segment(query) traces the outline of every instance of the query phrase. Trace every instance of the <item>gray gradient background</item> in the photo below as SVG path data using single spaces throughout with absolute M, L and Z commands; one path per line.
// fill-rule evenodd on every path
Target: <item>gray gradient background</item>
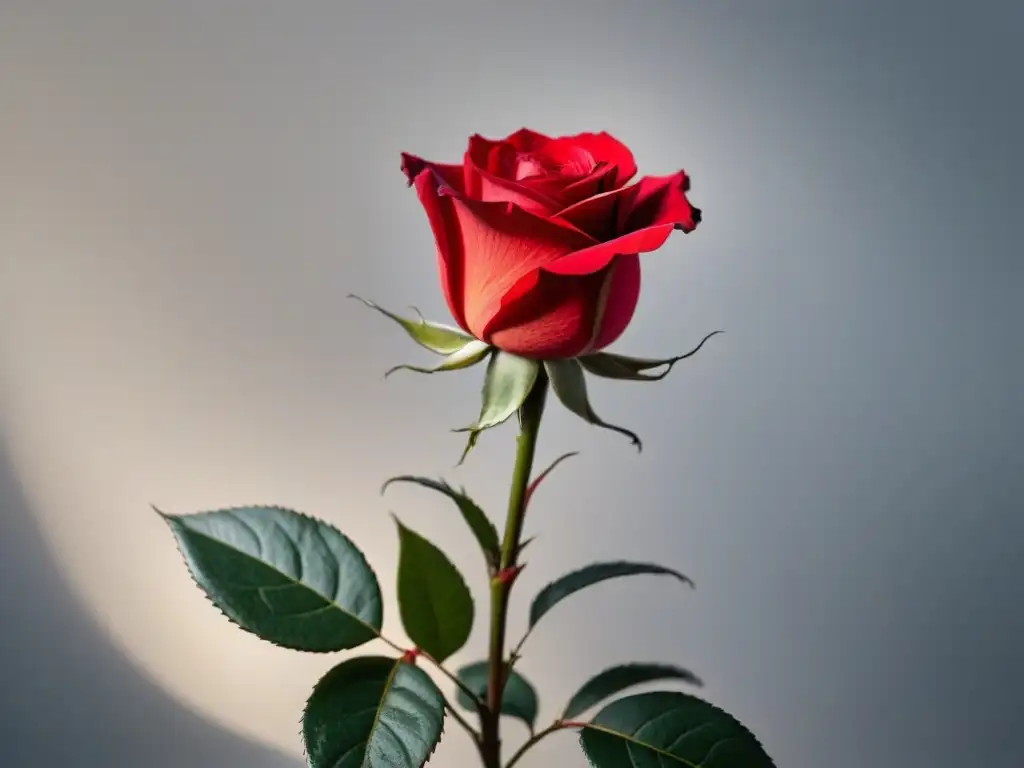
M 470 132 L 609 130 L 633 147 L 643 174 L 688 169 L 706 222 L 645 259 L 645 293 L 620 351 L 670 355 L 719 326 L 728 331 L 660 385 L 596 384 L 598 411 L 642 434 L 645 453 L 554 408 L 542 433 L 540 460 L 582 448 L 538 496 L 528 529 L 539 533 L 515 601 L 513 629 L 522 629 L 526 596 L 560 571 L 596 558 L 648 558 L 682 567 L 699 585 L 692 594 L 655 581 L 612 584 L 560 607 L 529 642 L 523 668 L 545 691 L 544 719 L 596 667 L 634 657 L 687 663 L 708 680 L 706 695 L 744 719 L 783 767 L 1019 768 L 1024 656 L 1018 568 L 1024 554 L 1021 347 L 1022 7 L 1019 3 L 864 2 L 450 2 L 2 0 L 0 29 L 0 766 L 298 766 L 298 716 L 306 691 L 332 660 L 280 652 L 229 627 L 193 588 L 149 502 L 177 512 L 252 501 L 284 503 L 329 518 L 361 542 L 390 590 L 396 553 L 388 509 L 445 544 L 485 598 L 477 554 L 450 508 L 423 491 L 378 498 L 379 481 L 395 473 L 446 474 L 498 511 L 512 453 L 512 427 L 487 434 L 465 468 L 451 471 L 462 441 L 446 431 L 473 418 L 480 373 L 380 381 L 386 366 L 423 358 L 393 325 L 340 297 L 351 291 L 444 320 L 427 220 L 397 169 L 400 150 L 454 161 Z M 585 765 L 570 736 L 553 737 L 525 766 Z M 432 765 L 469 765 L 469 745 L 455 727 Z M 457 661 L 471 660 L 485 645 L 480 630 Z M 392 604 L 387 631 L 402 639 Z

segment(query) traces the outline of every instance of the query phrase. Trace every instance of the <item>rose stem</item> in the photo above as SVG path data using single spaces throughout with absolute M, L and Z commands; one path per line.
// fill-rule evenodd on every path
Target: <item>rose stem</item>
M 506 521 L 497 574 L 507 573 L 516 566 L 525 510 L 526 492 L 530 479 L 539 429 L 548 389 L 548 379 L 542 368 L 530 393 L 519 410 L 520 433 L 518 437 Z M 490 632 L 488 666 L 487 713 L 483 720 L 481 750 L 485 768 L 501 768 L 500 711 L 506 670 L 504 652 L 509 596 L 513 581 L 496 577 L 491 581 L 490 602 Z

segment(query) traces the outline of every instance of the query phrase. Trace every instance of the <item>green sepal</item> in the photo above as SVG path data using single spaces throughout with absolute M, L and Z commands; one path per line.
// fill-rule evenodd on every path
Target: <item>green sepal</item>
M 456 567 L 441 550 L 425 538 L 403 525 L 396 517 L 400 546 L 398 564 L 397 588 L 400 616 L 407 635 L 416 645 L 440 664 L 463 647 L 471 634 L 475 614 L 473 598 L 462 576 Z
M 479 418 L 470 426 L 454 430 L 456 432 L 470 432 L 466 446 L 459 462 L 460 465 L 475 445 L 479 435 L 482 431 L 502 424 L 518 411 L 530 393 L 540 372 L 540 364 L 533 360 L 516 356 L 496 349 L 489 360 L 482 389 L 482 403 Z
M 532 733 L 535 727 L 539 706 L 538 696 L 534 687 L 517 671 L 510 669 L 502 694 L 501 707 L 501 714 L 517 719 L 525 723 Z M 457 678 L 480 699 L 486 701 L 489 674 L 487 661 L 480 661 L 462 667 L 456 673 Z M 468 711 L 477 712 L 477 705 L 460 686 L 457 693 L 457 704 Z
M 500 554 L 500 543 L 498 533 L 493 523 L 482 509 L 466 494 L 465 489 L 457 491 L 444 480 L 433 480 L 429 478 L 405 475 L 391 478 L 384 483 L 381 490 L 382 495 L 391 484 L 400 482 L 413 483 L 439 492 L 453 500 L 476 539 L 482 551 L 489 570 L 495 571 L 498 565 Z
M 461 350 L 475 339 L 461 330 L 450 326 L 427 321 L 421 316 L 415 321 L 404 318 L 387 310 L 372 302 L 350 293 L 349 297 L 358 300 L 366 306 L 377 311 L 399 324 L 417 344 L 439 355 L 451 355 Z
M 630 663 L 607 668 L 590 679 L 574 694 L 564 709 L 560 719 L 567 720 L 572 719 L 604 700 L 630 687 L 659 680 L 678 680 L 699 687 L 703 685 L 702 681 L 692 672 L 684 668 L 672 665 L 653 663 Z
M 589 402 L 584 369 L 578 359 L 547 360 L 544 365 L 551 383 L 552 390 L 565 407 L 589 423 L 627 436 L 638 450 L 642 450 L 642 442 L 635 433 L 627 429 L 607 423 L 598 416 Z
M 431 678 L 422 670 L 400 659 L 375 656 L 351 658 L 335 666 L 316 684 L 303 712 L 302 734 L 308 768 L 420 768 L 429 760 L 442 736 L 445 714 L 445 698 Z
M 684 693 L 657 691 L 632 696 L 614 701 L 601 710 L 590 723 L 581 723 L 580 746 L 594 768 L 776 768 L 755 736 L 732 716 L 706 701 Z
M 170 515 L 156 510 L 169 526 L 194 580 L 221 612 L 237 626 L 275 645 L 296 650 L 325 653 L 353 649 L 378 637 L 383 622 L 383 605 L 377 578 L 360 550 L 337 529 L 319 520 L 282 507 L 248 506 L 184 515 Z
M 407 370 L 427 374 L 465 369 L 478 363 L 486 357 L 492 347 L 484 342 L 473 339 L 460 349 L 447 356 L 435 366 L 427 367 L 416 366 L 409 364 L 403 364 L 392 367 L 385 374 L 385 379 L 393 373 L 399 370 Z
M 606 352 L 600 352 L 582 356 L 577 359 L 588 372 L 601 377 L 623 380 L 644 381 L 657 381 L 666 377 L 675 364 L 696 354 L 710 338 L 725 331 L 718 330 L 709 334 L 692 350 L 684 354 L 664 359 L 635 358 Z M 665 366 L 665 370 L 659 373 L 645 373 L 648 371 Z

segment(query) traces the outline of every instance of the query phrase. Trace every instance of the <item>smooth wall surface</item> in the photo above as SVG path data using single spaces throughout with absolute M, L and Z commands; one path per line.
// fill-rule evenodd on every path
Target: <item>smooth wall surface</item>
M 698 589 L 641 579 L 606 585 L 559 607 L 529 641 L 522 670 L 542 688 L 544 720 L 597 668 L 633 658 L 684 663 L 708 681 L 704 695 L 737 715 L 760 736 L 780 767 L 1017 768 L 1024 660 L 1019 564 L 1024 555 L 1021 258 L 1022 6 L 1007 2 L 688 2 L 273 2 L 269 0 L 0 0 L 0 766 L 299 766 L 298 716 L 311 685 L 336 659 L 282 652 L 231 628 L 195 589 L 150 502 L 175 513 L 252 502 L 285 504 L 329 519 L 358 541 L 392 590 L 396 549 L 390 510 L 446 547 L 486 600 L 478 553 L 450 506 L 414 488 L 378 496 L 379 483 L 395 473 L 446 474 L 499 517 L 512 453 L 513 427 L 488 432 L 464 468 L 453 471 L 462 440 L 448 431 L 475 417 L 481 370 L 437 377 L 380 376 L 391 364 L 424 359 L 396 326 L 343 297 L 350 292 L 444 321 L 428 222 L 398 169 L 400 150 L 455 161 L 471 132 L 500 136 L 524 125 L 553 134 L 606 129 L 633 147 L 642 173 L 690 172 L 702 227 L 645 258 L 644 291 L 635 321 L 615 348 L 641 356 L 682 352 L 716 327 L 727 331 L 658 385 L 595 384 L 594 407 L 644 437 L 644 453 L 553 408 L 542 431 L 539 461 L 581 449 L 539 492 L 527 528 L 538 534 L 513 607 L 513 632 L 523 629 L 528 596 L 559 573 L 600 558 L 652 559 L 683 569 Z M 553 737 L 525 767 L 586 765 L 570 736 Z M 470 746 L 454 726 L 432 765 L 469 765 Z M 482 625 L 455 663 L 475 660 L 486 644 Z M 403 640 L 394 603 L 388 604 L 387 633 Z

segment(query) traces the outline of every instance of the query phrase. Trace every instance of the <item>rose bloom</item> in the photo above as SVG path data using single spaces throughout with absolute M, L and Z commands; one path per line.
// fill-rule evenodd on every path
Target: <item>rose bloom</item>
M 524 128 L 499 141 L 472 136 L 461 164 L 434 163 L 403 152 L 402 169 L 426 211 L 435 238 L 441 284 L 449 308 L 458 325 L 478 339 L 510 353 L 539 360 L 569 358 L 598 351 L 615 341 L 629 324 L 640 296 L 640 254 L 661 248 L 673 230 L 692 231 L 700 221 L 700 211 L 686 200 L 690 181 L 684 171 L 661 177 L 645 177 L 626 187 L 637 170 L 630 150 L 606 132 L 551 138 Z

